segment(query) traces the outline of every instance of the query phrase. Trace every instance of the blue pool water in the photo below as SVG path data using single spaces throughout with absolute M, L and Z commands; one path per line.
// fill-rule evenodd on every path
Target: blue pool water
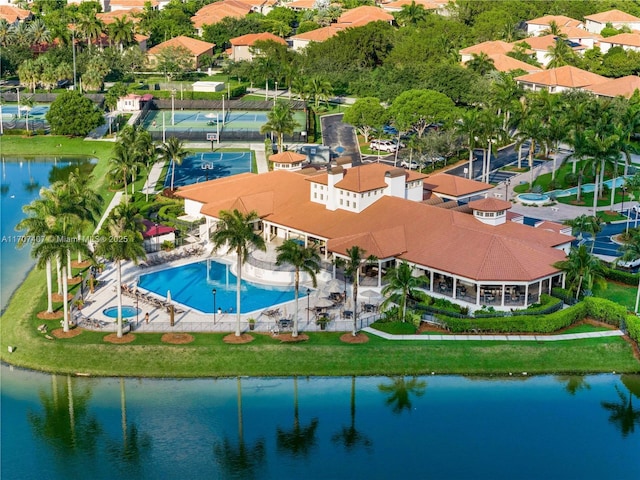
M 140 312 L 140 309 L 136 309 L 135 307 L 129 306 L 122 306 L 122 318 L 130 318 L 134 316 Z M 117 318 L 118 310 L 117 306 L 112 306 L 114 307 L 109 307 L 103 310 L 104 315 L 110 318 Z
M 548 195 L 556 197 L 561 197 L 575 195 L 577 194 L 577 187 L 573 187 L 568 189 L 562 190 L 555 190 L 545 193 Z M 595 187 L 593 183 L 589 183 L 591 184 L 582 185 L 581 189 L 583 193 L 591 193 L 594 191 Z M 617 178 L 615 182 L 616 188 L 620 188 L 624 184 L 626 177 L 622 176 Z M 612 178 L 604 182 L 606 186 L 610 189 L 612 188 L 614 182 Z
M 232 274 L 228 265 L 209 260 L 208 260 L 139 276 L 138 286 L 164 297 L 170 289 L 172 299 L 178 302 L 206 313 L 213 313 L 213 298 L 212 289 L 216 288 L 216 308 L 222 308 L 224 312 L 235 311 L 236 303 L 236 276 Z M 248 282 L 243 279 L 241 290 L 241 303 L 242 313 L 246 313 L 267 308 L 294 299 L 294 291 L 293 287 L 269 286 Z M 302 289 L 298 296 L 305 296 Z
M 33 157 L 27 158 L 7 157 L 3 156 L 0 186 L 0 233 L 1 237 L 0 250 L 0 294 L 1 308 L 5 309 L 10 297 L 35 263 L 30 256 L 31 245 L 38 239 L 27 239 L 27 245 L 21 249 L 16 248 L 18 241 L 24 232 L 15 231 L 15 226 L 24 218 L 23 207 L 39 196 L 39 192 L 42 187 L 47 187 L 54 181 L 66 179 L 71 171 L 77 167 L 88 174 L 94 166 L 89 158 L 67 157 Z
M 517 199 L 525 203 L 543 204 L 550 200 L 550 196 L 546 194 L 525 193 L 517 195 Z
M 176 165 L 175 170 L 174 183 L 174 187 L 183 186 L 223 177 L 250 172 L 252 155 L 250 151 L 245 152 L 210 152 L 194 154 L 185 158 L 181 165 Z M 169 187 L 171 183 L 172 167 L 171 165 L 167 173 L 164 184 L 165 188 Z

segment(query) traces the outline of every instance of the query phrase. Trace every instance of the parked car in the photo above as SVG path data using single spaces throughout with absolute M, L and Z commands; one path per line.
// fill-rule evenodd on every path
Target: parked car
M 397 138 L 395 138 L 390 141 L 395 145 L 396 145 L 400 148 L 405 148 L 406 146 L 401 140 L 399 143 Z
M 417 170 L 419 166 L 417 162 L 413 160 L 409 161 L 410 160 L 404 160 L 400 163 L 401 167 L 403 167 L 412 170 Z
M 370 149 L 375 150 L 390 152 L 394 152 L 397 150 L 397 146 L 393 142 L 386 140 L 372 140 L 369 146 Z
M 383 133 L 384 133 L 388 135 L 397 135 L 398 132 L 397 129 L 390 125 L 386 125 L 384 126 L 383 127 Z

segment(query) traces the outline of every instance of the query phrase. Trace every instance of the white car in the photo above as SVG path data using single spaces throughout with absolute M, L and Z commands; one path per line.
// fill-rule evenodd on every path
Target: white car
M 373 140 L 368 147 L 372 150 L 376 150 L 390 152 L 396 152 L 397 146 L 393 142 L 386 140 Z
M 412 160 L 413 161 L 404 160 L 400 163 L 401 167 L 403 167 L 412 170 L 417 170 L 419 166 L 417 162 Z

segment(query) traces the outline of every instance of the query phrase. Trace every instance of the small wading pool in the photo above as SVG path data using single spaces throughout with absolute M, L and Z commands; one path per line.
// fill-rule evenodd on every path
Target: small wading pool
M 550 200 L 550 196 L 546 194 L 526 193 L 518 195 L 517 198 L 520 203 L 527 204 L 531 204 L 542 205 L 546 203 Z
M 127 306 L 122 306 L 122 318 L 129 318 L 135 316 L 141 311 L 135 307 Z M 103 310 L 104 315 L 110 318 L 117 318 L 118 314 L 118 309 L 117 305 L 112 307 L 109 307 Z

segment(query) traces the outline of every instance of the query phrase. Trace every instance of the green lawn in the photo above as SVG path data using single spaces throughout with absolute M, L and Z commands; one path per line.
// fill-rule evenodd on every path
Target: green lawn
M 633 311 L 635 307 L 636 296 L 637 292 L 637 287 L 616 282 L 608 281 L 605 288 L 601 288 L 595 285 L 593 292 L 595 296 L 607 299 L 624 306 L 630 311 Z

